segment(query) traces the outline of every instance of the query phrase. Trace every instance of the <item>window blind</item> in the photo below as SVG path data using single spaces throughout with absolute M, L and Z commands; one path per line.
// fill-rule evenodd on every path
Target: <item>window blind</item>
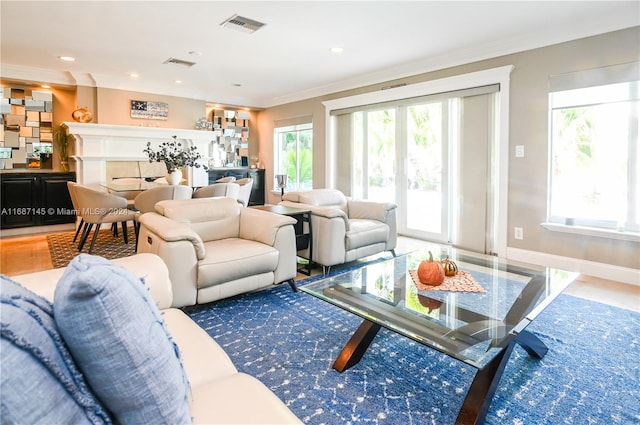
M 566 73 L 549 76 L 549 91 L 552 92 L 564 91 L 599 86 L 636 81 L 640 80 L 640 62 L 627 63 Z
M 493 84 L 491 85 L 482 86 L 471 88 L 439 93 L 422 96 L 413 97 L 384 102 L 362 105 L 348 108 L 338 109 L 330 111 L 330 115 L 335 116 L 349 114 L 354 112 L 375 110 L 391 108 L 402 105 L 409 105 L 421 103 L 427 103 L 431 101 L 436 101 L 444 99 L 467 97 L 492 93 L 499 92 L 500 88 L 500 84 Z

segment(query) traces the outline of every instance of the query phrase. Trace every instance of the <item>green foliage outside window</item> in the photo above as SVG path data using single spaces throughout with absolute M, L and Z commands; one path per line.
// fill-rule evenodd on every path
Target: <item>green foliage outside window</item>
M 312 130 L 299 130 L 280 133 L 281 147 L 281 167 L 280 171 L 288 176 L 288 187 L 298 189 L 312 189 Z

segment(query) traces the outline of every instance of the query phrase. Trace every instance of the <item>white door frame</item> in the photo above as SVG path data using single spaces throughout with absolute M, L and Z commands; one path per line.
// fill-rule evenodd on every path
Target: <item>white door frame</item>
M 326 142 L 325 183 L 324 187 L 335 187 L 337 160 L 336 156 L 337 144 L 335 123 L 330 111 L 334 110 L 434 94 L 493 84 L 500 84 L 500 90 L 498 113 L 498 133 L 495 139 L 496 146 L 493 150 L 493 159 L 497 167 L 493 170 L 497 184 L 493 208 L 494 216 L 488 218 L 494 225 L 492 238 L 497 256 L 506 257 L 508 228 L 507 229 L 509 137 L 509 119 L 510 75 L 515 67 L 511 65 L 506 66 L 419 83 L 331 100 L 322 102 L 325 107 Z

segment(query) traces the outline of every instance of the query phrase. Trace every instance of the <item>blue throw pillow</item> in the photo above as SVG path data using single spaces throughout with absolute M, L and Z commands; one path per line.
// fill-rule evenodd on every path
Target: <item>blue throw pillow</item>
M 99 398 L 117 419 L 120 423 L 163 423 L 178 424 L 191 423 L 188 401 L 188 384 L 178 349 L 169 334 L 158 310 L 142 281 L 133 274 L 103 258 L 82 253 L 71 261 L 56 288 L 54 296 L 54 309 L 56 323 L 80 369 Z
M 53 315 L 53 309 L 50 302 L 3 275 L 0 275 L 0 347 L 1 406 L 0 415 L 2 423 L 47 424 L 111 424 L 110 417 L 91 392 L 57 330 Z

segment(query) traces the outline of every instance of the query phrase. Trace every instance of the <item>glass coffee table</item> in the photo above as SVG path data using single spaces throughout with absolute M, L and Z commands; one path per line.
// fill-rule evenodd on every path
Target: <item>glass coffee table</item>
M 412 275 L 421 261 L 430 257 L 427 251 L 418 251 L 373 264 L 299 287 L 300 290 L 361 317 L 363 321 L 334 362 L 333 368 L 341 373 L 358 363 L 382 326 L 450 356 L 474 367 L 477 371 L 458 415 L 456 424 L 477 424 L 483 422 L 505 367 L 515 344 L 519 344 L 532 356 L 542 358 L 548 349 L 540 339 L 525 329 L 571 282 L 573 276 L 566 272 L 555 272 L 538 267 L 513 263 L 503 259 L 438 246 L 431 249 L 435 259 L 448 257 L 457 264 L 459 271 L 454 280 L 446 280 L 446 285 L 420 290 Z M 448 287 L 452 290 L 441 290 Z

